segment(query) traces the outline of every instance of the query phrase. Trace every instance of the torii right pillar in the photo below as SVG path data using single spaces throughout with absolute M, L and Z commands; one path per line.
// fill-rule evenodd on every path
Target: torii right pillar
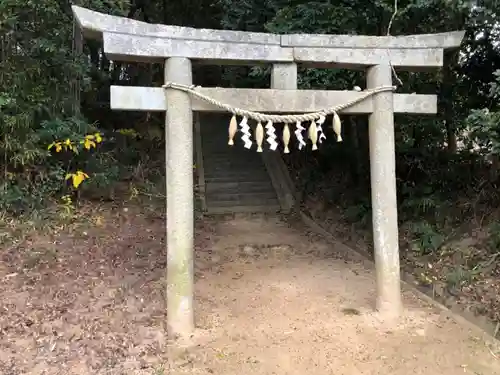
M 390 90 L 373 96 L 373 111 L 369 117 L 369 143 L 371 186 L 372 218 L 377 294 L 376 309 L 385 316 L 394 318 L 400 315 L 402 308 L 400 277 L 400 266 L 398 236 L 398 224 L 395 165 L 395 144 L 393 94 Z M 367 89 L 392 85 L 392 67 L 388 64 L 372 66 L 367 70 Z

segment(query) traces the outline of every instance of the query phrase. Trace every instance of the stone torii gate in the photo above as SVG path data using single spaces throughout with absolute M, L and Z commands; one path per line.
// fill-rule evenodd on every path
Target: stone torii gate
M 111 109 L 123 110 L 166 111 L 167 239 L 168 255 L 167 278 L 167 324 L 169 333 L 172 337 L 189 335 L 194 329 L 193 294 L 194 289 L 193 270 L 193 147 L 193 111 L 231 111 L 236 114 L 261 121 L 270 120 L 255 112 L 295 114 L 299 113 L 314 114 L 309 134 L 314 143 L 325 114 L 347 113 L 368 114 L 371 176 L 372 214 L 377 287 L 376 310 L 393 315 L 401 310 L 400 276 L 395 166 L 394 113 L 434 114 L 438 111 L 436 95 L 396 94 L 391 89 L 393 69 L 413 71 L 442 67 L 444 50 L 458 48 L 464 35 L 462 31 L 445 33 L 394 37 L 390 36 L 313 35 L 303 34 L 278 35 L 274 34 L 201 29 L 153 24 L 99 13 L 76 6 L 72 6 L 76 21 L 75 27 L 84 37 L 103 40 L 105 53 L 110 60 L 134 62 L 165 62 L 165 87 L 133 87 L 111 86 Z M 272 63 L 271 89 L 202 88 L 192 86 L 192 60 L 214 64 L 245 64 Z M 297 90 L 297 63 L 310 67 L 362 69 L 367 72 L 367 91 L 348 91 Z M 295 123 L 295 119 L 282 117 L 271 120 L 285 123 L 285 146 L 289 133 L 288 124 Z M 258 126 L 256 133 L 257 143 L 262 142 L 262 127 Z M 248 110 L 246 114 L 236 111 L 237 108 Z M 230 133 L 237 129 L 233 121 Z

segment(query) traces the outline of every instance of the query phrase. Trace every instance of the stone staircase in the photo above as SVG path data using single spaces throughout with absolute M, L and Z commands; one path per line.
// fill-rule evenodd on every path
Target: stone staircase
M 228 137 L 227 133 L 230 115 L 226 114 L 198 114 L 198 120 L 195 119 L 195 137 L 198 137 L 196 144 L 196 162 L 203 167 L 197 172 L 202 174 L 199 183 L 202 187 L 203 202 L 202 207 L 206 214 L 225 214 L 242 212 L 253 213 L 286 211 L 281 189 L 275 173 L 270 173 L 269 166 L 264 153 L 257 153 L 255 144 L 250 151 L 245 149 L 238 133 L 235 138 L 235 146 L 227 146 Z

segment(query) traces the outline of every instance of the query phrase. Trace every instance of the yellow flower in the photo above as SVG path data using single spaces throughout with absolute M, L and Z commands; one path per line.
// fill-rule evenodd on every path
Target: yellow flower
M 77 151 L 73 143 L 70 139 L 67 139 L 63 142 L 57 141 L 52 143 L 48 145 L 48 150 L 54 148 L 57 153 L 61 152 L 63 149 L 70 150 L 74 152 L 78 152 Z
M 68 173 L 65 178 L 67 180 L 71 178 L 72 178 L 72 181 L 74 188 L 78 188 L 78 186 L 86 179 L 90 177 L 84 172 L 80 170 L 79 170 L 75 173 Z
M 68 149 L 72 151 L 76 151 L 75 147 L 74 147 L 73 143 L 70 139 L 66 139 L 64 143 L 64 147 L 67 149 Z
M 93 147 L 96 147 L 98 142 L 99 143 L 102 142 L 102 138 L 99 132 L 94 134 L 86 135 L 85 138 L 79 143 L 83 144 L 85 149 L 89 150 Z
M 56 152 L 60 152 L 62 150 L 62 146 L 61 142 L 52 142 L 52 143 L 48 145 L 48 150 L 49 150 L 54 147 L 55 147 Z
M 84 140 L 79 143 L 82 143 L 87 150 L 89 150 L 91 149 L 89 148 L 96 147 L 96 144 L 93 139 L 95 137 L 91 136 L 86 136 Z

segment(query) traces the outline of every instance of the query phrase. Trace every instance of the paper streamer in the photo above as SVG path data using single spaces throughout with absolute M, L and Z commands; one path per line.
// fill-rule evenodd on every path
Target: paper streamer
M 326 139 L 326 137 L 323 131 L 322 126 L 325 121 L 326 117 L 324 116 L 319 116 L 321 117 L 317 120 L 316 121 L 318 133 L 319 134 L 318 143 L 322 144 L 323 139 Z
M 306 128 L 302 126 L 300 121 L 297 121 L 296 124 L 296 128 L 295 132 L 294 132 L 299 143 L 298 148 L 300 150 L 306 146 L 306 143 L 303 136 L 302 131 Z
M 276 142 L 277 136 L 275 133 L 275 129 L 273 125 L 272 121 L 268 121 L 265 127 L 266 129 L 266 133 L 268 136 L 266 140 L 269 144 L 272 151 L 274 151 L 277 149 L 278 143 Z
M 240 138 L 244 141 L 244 147 L 248 149 L 252 148 L 252 141 L 250 140 L 251 136 L 250 127 L 248 124 L 248 120 L 247 117 L 243 117 L 243 118 L 240 123 L 241 130 L 240 130 L 243 134 L 244 135 Z

